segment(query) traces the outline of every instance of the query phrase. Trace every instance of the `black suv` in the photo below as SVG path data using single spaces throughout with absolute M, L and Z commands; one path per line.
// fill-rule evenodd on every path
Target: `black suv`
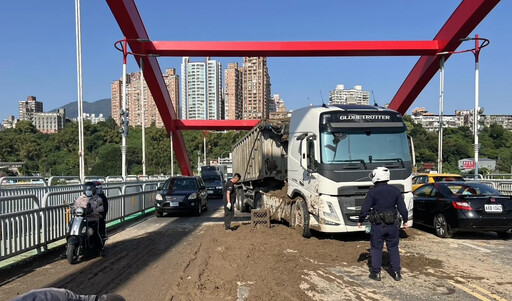
M 157 217 L 161 217 L 165 212 L 190 212 L 200 216 L 203 210 L 207 210 L 207 193 L 206 188 L 201 178 L 196 176 L 178 176 L 169 178 L 163 185 L 162 187 L 158 187 L 155 203 L 155 213 Z

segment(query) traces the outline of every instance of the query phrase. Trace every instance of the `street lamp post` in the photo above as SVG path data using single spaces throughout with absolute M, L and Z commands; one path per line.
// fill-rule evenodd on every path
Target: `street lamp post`
M 490 40 L 484 38 L 480 38 L 477 33 L 474 38 L 467 38 L 461 39 L 462 43 L 464 41 L 475 40 L 475 48 L 467 50 L 459 51 L 448 52 L 438 53 L 442 55 L 447 54 L 455 54 L 468 52 L 472 52 L 475 57 L 475 106 L 473 114 L 473 121 L 474 143 L 474 151 L 475 175 L 474 173 L 475 179 L 478 179 L 478 167 L 479 145 L 478 139 L 479 125 L 479 116 L 483 111 L 483 109 L 479 107 L 479 54 L 481 49 L 489 45 Z M 442 76 L 440 106 L 442 112 L 442 105 L 444 90 L 444 58 L 443 56 L 441 62 L 442 68 Z M 443 150 L 441 145 L 442 141 L 442 136 L 440 135 L 440 150 Z M 440 134 L 441 132 L 443 127 L 440 127 Z M 442 119 L 442 116 L 439 117 Z M 480 45 L 480 41 L 482 42 Z
M 201 152 L 199 149 L 197 153 L 198 157 L 198 168 L 197 166 L 198 174 L 199 174 L 201 169 L 200 166 L 201 168 L 200 162 L 200 158 Z
M 140 89 L 141 107 L 141 111 L 142 139 L 142 158 L 143 176 L 146 176 L 145 147 L 145 110 L 144 91 L 144 87 L 143 66 L 143 59 L 141 56 L 140 61 Z
M 466 38 L 462 41 L 475 40 L 475 48 L 470 50 L 474 54 L 475 60 L 475 105 L 473 115 L 473 121 L 474 143 L 474 161 L 475 165 L 474 172 L 475 179 L 478 179 L 479 172 L 478 174 L 479 140 L 479 116 L 482 112 L 482 110 L 479 106 L 479 56 L 481 49 L 489 45 L 490 41 L 484 38 L 479 38 L 479 34 L 475 34 L 475 38 Z M 480 40 L 482 42 L 480 45 Z
M 439 120 L 439 124 L 438 151 L 438 172 L 442 174 L 443 170 L 442 162 L 443 164 L 442 156 L 443 152 L 442 148 L 443 144 L 443 118 L 444 96 L 444 64 L 445 60 L 444 53 L 442 53 L 440 64 L 440 99 Z
M 82 51 L 81 34 L 80 6 L 80 0 L 75 0 L 75 9 L 76 31 L 76 41 L 77 63 L 77 71 L 78 101 L 78 114 L 77 118 L 78 122 L 79 148 L 79 172 L 80 182 L 84 183 L 85 176 L 84 149 L 84 138 L 83 115 L 83 96 L 82 73 L 82 59 L 81 55 Z

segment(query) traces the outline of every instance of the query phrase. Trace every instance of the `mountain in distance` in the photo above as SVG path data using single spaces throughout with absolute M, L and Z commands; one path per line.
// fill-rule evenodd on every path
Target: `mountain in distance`
M 111 117 L 111 99 L 102 99 L 94 102 L 83 101 L 83 109 L 84 113 L 95 114 L 95 116 L 99 116 L 99 114 L 103 114 L 104 117 L 107 118 Z M 77 118 L 78 114 L 78 105 L 77 101 L 74 101 L 58 108 L 64 108 L 66 113 L 66 118 Z M 48 112 L 55 112 L 58 110 L 55 109 Z

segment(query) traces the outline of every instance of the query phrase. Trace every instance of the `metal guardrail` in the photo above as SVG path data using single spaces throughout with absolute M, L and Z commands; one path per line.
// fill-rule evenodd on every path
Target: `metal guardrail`
M 82 185 L 70 185 L 64 190 L 46 192 L 41 199 L 36 194 L 28 194 L 0 196 L 0 244 L 0 261 L 34 249 L 40 252 L 46 250 L 49 244 L 64 239 L 68 228 L 69 217 L 67 210 L 82 192 Z M 109 211 L 106 218 L 106 222 L 117 220 L 124 221 L 126 217 L 153 207 L 153 198 L 157 187 L 161 185 L 163 181 L 155 181 L 151 182 L 137 182 L 105 184 L 104 189 L 109 201 Z M 20 188 L 21 192 L 25 192 L 24 188 Z

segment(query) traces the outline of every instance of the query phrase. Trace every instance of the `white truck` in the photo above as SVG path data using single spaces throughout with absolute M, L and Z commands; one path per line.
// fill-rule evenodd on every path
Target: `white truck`
M 357 227 L 359 213 L 366 194 L 373 185 L 368 176 L 375 167 L 382 166 L 390 168 L 391 176 L 389 184 L 399 188 L 403 195 L 409 214 L 408 226 L 412 225 L 413 201 L 411 180 L 414 163 L 414 148 L 411 140 L 406 133 L 407 129 L 401 114 L 390 109 L 374 106 L 338 105 L 324 105 L 295 110 L 289 120 L 263 120 L 233 147 L 233 172 L 241 173 L 241 179 L 236 189 L 236 208 L 241 211 L 247 211 L 253 208 L 268 208 L 273 219 L 286 221 L 306 238 L 311 235 L 310 229 L 322 232 L 335 233 L 363 231 Z

